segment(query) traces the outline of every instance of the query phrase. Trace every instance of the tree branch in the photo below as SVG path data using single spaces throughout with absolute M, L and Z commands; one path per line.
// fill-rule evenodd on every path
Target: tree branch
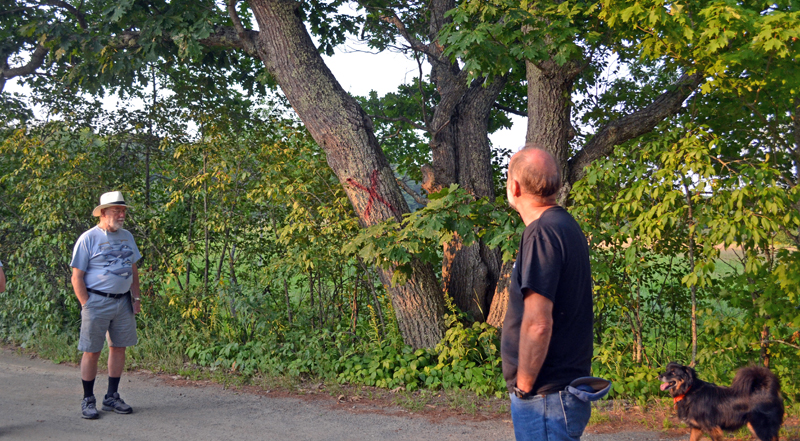
M 465 70 L 461 70 L 455 73 L 448 69 L 434 69 L 431 73 L 431 77 L 438 88 L 441 99 L 435 108 L 435 112 L 429 125 L 431 126 L 434 132 L 434 136 L 449 124 L 455 108 L 461 101 L 469 88 L 475 86 L 482 87 L 484 78 L 477 79 L 473 81 L 473 86 L 468 86 L 466 81 L 470 73 Z
M 414 128 L 418 130 L 422 130 L 427 132 L 430 131 L 427 127 L 414 122 L 406 117 L 389 117 L 378 115 L 368 115 L 374 119 L 376 118 L 392 122 L 404 122 L 410 125 Z
M 41 45 L 38 45 L 33 52 L 29 61 L 26 65 L 16 68 L 5 68 L 6 63 L 0 66 L 0 77 L 2 77 L 2 85 L 4 86 L 6 80 L 14 78 L 18 76 L 25 76 L 33 74 L 40 67 L 44 64 L 44 61 L 49 49 Z M 0 91 L 2 91 L 2 87 L 0 87 Z
M 58 0 L 47 0 L 44 4 L 57 7 L 62 8 L 66 10 L 72 14 L 76 18 L 78 22 L 80 27 L 85 30 L 87 29 L 87 24 L 85 20 L 85 14 L 79 11 L 78 9 L 64 1 Z
M 401 21 L 397 15 L 393 12 L 391 16 L 382 16 L 381 20 L 387 23 L 391 24 L 396 27 L 405 40 L 409 43 L 410 47 L 414 50 L 427 53 L 427 46 L 412 36 L 410 34 L 405 26 Z
M 409 46 L 412 50 L 426 54 L 432 61 L 439 62 L 443 62 L 438 56 L 430 51 L 427 45 L 412 36 L 396 14 L 392 13 L 392 16 L 382 16 L 380 20 L 395 26 L 406 41 L 408 42 Z
M 234 28 L 223 26 L 219 26 L 206 38 L 200 39 L 197 41 L 206 46 L 213 47 L 221 47 L 241 50 L 247 54 L 254 57 L 259 57 L 254 44 L 248 49 L 247 42 L 255 42 L 260 32 L 250 30 L 242 29 L 245 39 L 240 38 L 239 34 Z M 141 34 L 137 31 L 124 31 L 116 39 L 112 40 L 111 46 L 118 49 L 122 49 L 126 48 L 130 49 L 139 48 L 138 39 Z M 168 36 L 164 41 L 172 41 Z
M 781 340 L 769 340 L 769 343 L 779 343 L 792 347 L 796 349 L 800 349 L 800 345 L 798 345 Z
M 407 193 L 419 204 L 425 206 L 429 203 L 429 199 L 421 195 L 409 187 L 407 183 L 403 179 L 395 178 L 401 188 Z
M 26 11 L 35 9 L 37 8 L 31 7 L 21 7 L 19 8 L 9 9 L 1 11 L 0 12 L 0 16 L 6 15 L 10 15 L 14 14 L 18 12 Z
M 426 97 L 422 83 L 423 83 L 423 74 L 421 57 L 415 52 L 415 59 L 418 65 L 419 76 L 418 85 L 418 89 L 421 97 L 420 101 L 422 113 L 422 119 L 426 128 L 430 132 L 432 132 L 428 119 L 426 108 Z
M 513 114 L 524 117 L 528 117 L 528 115 L 527 111 L 522 111 L 498 104 L 499 103 L 494 103 L 493 106 L 494 108 Z
M 257 54 L 257 51 L 253 34 L 248 34 L 243 26 L 236 10 L 236 5 L 239 0 L 228 0 L 227 5 L 228 12 L 238 36 L 242 43 L 245 52 L 252 54 Z
M 700 72 L 690 76 L 684 75 L 665 92 L 644 108 L 609 123 L 604 127 L 569 161 L 568 183 L 573 184 L 585 175 L 584 169 L 598 158 L 609 155 L 615 146 L 649 132 L 659 123 L 668 117 L 674 115 L 679 112 L 685 99 L 703 82 L 703 76 Z

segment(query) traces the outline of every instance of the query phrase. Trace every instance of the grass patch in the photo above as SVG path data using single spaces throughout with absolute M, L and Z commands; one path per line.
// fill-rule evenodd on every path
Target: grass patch
M 595 409 L 594 408 L 591 414 L 590 419 L 588 424 L 591 425 L 601 424 L 606 423 L 610 423 L 611 419 L 608 413 Z
M 37 337 L 30 345 L 30 349 L 34 350 L 40 357 L 51 360 L 56 364 L 65 363 L 79 363 L 82 355 L 77 349 L 77 343 L 74 339 L 62 334 L 45 334 Z
M 400 391 L 395 393 L 393 399 L 393 403 L 411 412 L 420 412 L 424 410 L 429 401 L 427 393 L 421 393 L 417 394 L 412 392 Z
M 448 406 L 453 410 L 459 410 L 471 415 L 474 415 L 478 410 L 478 400 L 484 401 L 485 399 L 477 397 L 474 393 L 459 389 L 460 390 L 448 391 L 446 395 L 449 401 Z
M 158 321 L 151 321 L 138 328 L 138 344 L 129 348 L 126 352 L 127 360 L 126 364 L 129 369 L 145 369 L 157 372 L 161 371 L 174 373 L 184 368 L 185 356 L 184 357 L 185 347 L 182 345 L 178 330 Z

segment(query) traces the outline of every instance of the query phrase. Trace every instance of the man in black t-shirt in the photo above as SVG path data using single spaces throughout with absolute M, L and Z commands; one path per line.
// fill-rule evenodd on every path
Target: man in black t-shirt
M 590 416 L 590 404 L 564 389 L 575 379 L 589 376 L 593 352 L 592 341 L 593 318 L 592 305 L 592 283 L 587 240 L 574 218 L 555 202 L 561 183 L 561 176 L 555 159 L 546 151 L 529 144 L 511 158 L 508 171 L 507 194 L 510 206 L 518 212 L 526 226 L 512 274 L 508 305 L 502 335 L 503 374 L 511 394 L 511 411 L 517 440 L 544 440 L 579 439 Z

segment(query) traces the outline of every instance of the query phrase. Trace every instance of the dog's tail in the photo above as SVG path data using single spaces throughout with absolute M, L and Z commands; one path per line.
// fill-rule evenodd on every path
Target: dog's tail
M 736 395 L 750 395 L 759 392 L 764 392 L 774 396 L 779 396 L 780 392 L 780 384 L 779 380 L 768 368 L 756 366 L 750 366 L 741 369 L 737 372 L 731 386 L 731 388 Z
M 784 413 L 783 399 L 780 393 L 780 386 L 779 379 L 768 369 L 764 367 L 752 366 L 738 370 L 731 386 L 735 394 L 742 396 L 748 396 L 749 410 L 747 417 L 748 426 L 760 440 L 777 440 Z

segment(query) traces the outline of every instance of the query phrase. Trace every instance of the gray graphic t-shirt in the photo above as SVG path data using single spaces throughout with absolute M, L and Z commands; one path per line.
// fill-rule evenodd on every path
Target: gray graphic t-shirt
M 140 259 L 141 255 L 134 241 L 132 234 L 126 230 L 120 229 L 116 232 L 107 232 L 96 226 L 81 235 L 75 245 L 70 266 L 81 270 L 86 273 L 84 280 L 87 288 L 113 294 L 120 294 L 128 291 L 132 283 L 132 265 Z

